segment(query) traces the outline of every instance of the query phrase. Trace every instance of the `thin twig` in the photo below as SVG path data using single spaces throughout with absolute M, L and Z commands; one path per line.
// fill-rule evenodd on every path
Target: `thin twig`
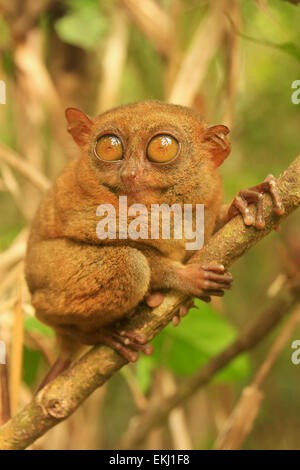
M 222 122 L 231 129 L 232 129 L 234 122 L 234 113 L 239 81 L 239 76 L 241 67 L 240 64 L 240 38 L 232 27 L 229 27 L 227 34 L 227 58 L 228 66 L 227 64 L 228 73 L 226 86 L 227 102 Z M 241 19 L 241 6 L 239 0 L 233 0 L 231 6 L 231 8 L 228 12 L 237 29 L 240 29 Z
M 38 189 L 44 191 L 50 187 L 50 183 L 47 178 L 32 165 L 27 161 L 17 154 L 16 152 L 1 144 L 0 147 L 0 160 L 2 160 L 18 171 L 30 182 Z
M 121 369 L 121 375 L 123 376 L 127 383 L 131 391 L 134 402 L 137 408 L 141 411 L 145 409 L 146 409 L 147 405 L 148 405 L 148 401 L 146 397 L 140 388 L 135 376 L 129 365 L 128 367 Z
M 193 447 L 191 438 L 185 416 L 184 409 L 181 407 L 177 407 L 171 411 L 168 417 L 168 424 L 172 438 L 173 444 L 173 448 L 177 450 L 191 450 Z M 160 376 L 161 384 L 163 395 L 167 400 L 169 396 L 174 395 L 177 390 L 177 386 L 173 376 L 169 371 L 163 370 Z
M 11 355 L 10 386 L 11 408 L 12 417 L 16 414 L 18 408 L 19 400 L 20 389 L 22 377 L 23 348 L 23 341 L 24 331 L 23 320 L 22 297 L 22 276 L 21 272 L 20 272 L 17 284 L 17 297 L 14 312 L 14 319 L 12 340 L 11 351 Z
M 103 54 L 101 50 L 101 62 L 102 76 L 99 91 L 97 110 L 100 113 L 116 106 L 122 75 L 127 53 L 129 35 L 128 18 L 122 10 L 116 9 L 112 19 L 112 27 L 111 32 L 107 40 L 106 47 Z
M 227 0 L 219 0 L 218 2 L 214 2 L 207 16 L 199 26 L 195 34 L 191 44 L 182 62 L 178 72 L 177 77 L 168 97 L 169 102 L 188 106 L 192 106 L 194 99 L 203 80 L 206 74 L 209 63 L 215 54 L 220 44 L 225 31 L 226 21 L 226 17 L 223 10 Z
M 172 21 L 166 12 L 153 0 L 145 0 L 141 1 L 133 0 L 120 0 L 120 4 L 124 7 L 132 19 L 153 44 L 156 49 L 164 56 L 168 57 L 169 54 L 172 47 L 173 27 Z
M 7 269 L 19 262 L 23 259 L 26 251 L 26 247 L 28 234 L 29 231 L 28 228 L 23 228 L 11 244 L 9 248 L 1 253 L 0 254 L 0 282 L 2 277 L 5 273 L 5 279 L 7 275 Z

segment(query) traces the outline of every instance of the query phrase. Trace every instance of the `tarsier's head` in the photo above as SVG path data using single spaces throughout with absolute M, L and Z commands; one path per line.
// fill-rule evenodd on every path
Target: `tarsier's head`
M 66 115 L 69 126 L 68 130 L 76 142 L 83 150 L 83 156 L 88 158 L 91 165 L 97 170 L 99 183 L 107 185 L 111 190 L 120 194 L 133 193 L 148 190 L 163 191 L 176 185 L 183 186 L 188 185 L 190 180 L 196 176 L 201 179 L 201 173 L 205 168 L 207 172 L 211 172 L 223 162 L 230 152 L 230 144 L 226 137 L 229 131 L 224 125 L 210 126 L 194 111 L 185 107 L 150 100 L 120 107 L 104 113 L 92 120 L 79 110 L 72 108 L 66 109 Z

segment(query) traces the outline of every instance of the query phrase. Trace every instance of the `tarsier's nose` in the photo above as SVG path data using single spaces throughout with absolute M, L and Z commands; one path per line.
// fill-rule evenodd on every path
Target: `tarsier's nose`
M 133 183 L 136 181 L 138 172 L 136 172 L 138 171 L 133 169 L 131 170 L 126 170 L 121 173 L 121 179 L 122 179 L 124 183 Z

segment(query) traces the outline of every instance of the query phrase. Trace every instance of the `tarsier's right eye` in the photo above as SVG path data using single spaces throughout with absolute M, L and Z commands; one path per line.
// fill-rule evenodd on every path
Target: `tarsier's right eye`
M 120 138 L 115 135 L 111 134 L 107 134 L 100 137 L 97 141 L 95 147 L 95 152 L 96 156 L 102 160 L 109 161 L 120 161 L 123 157 L 123 146 Z

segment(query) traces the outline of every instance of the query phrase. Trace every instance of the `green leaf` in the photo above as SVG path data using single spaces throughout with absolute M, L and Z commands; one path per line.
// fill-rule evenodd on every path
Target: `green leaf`
M 30 386 L 36 382 L 39 367 L 42 362 L 42 355 L 40 351 L 32 350 L 24 346 L 23 351 L 23 358 L 22 377 L 25 383 Z
M 283 43 L 282 44 L 278 44 L 265 40 L 260 40 L 240 33 L 240 36 L 252 42 L 276 49 L 281 51 L 287 54 L 298 62 L 300 62 L 300 48 L 295 44 L 291 42 Z
M 81 7 L 77 6 L 63 17 L 56 21 L 55 26 L 56 32 L 63 41 L 83 48 L 89 50 L 96 49 L 99 45 L 99 43 L 105 35 L 107 30 L 107 19 L 101 15 L 97 3 L 93 2 L 89 2 L 86 4 L 82 2 Z
M 50 327 L 46 326 L 34 317 L 27 317 L 24 324 L 25 330 L 30 331 L 34 330 L 46 336 L 53 336 L 54 334 L 53 330 Z
M 142 392 L 146 393 L 148 390 L 151 383 L 152 375 L 153 372 L 155 368 L 155 359 L 151 356 L 141 356 L 136 364 L 135 371 L 135 373 L 136 379 Z
M 175 328 L 170 324 L 154 341 L 155 352 L 153 357 L 158 365 L 163 365 L 178 375 L 185 375 L 192 374 L 208 361 L 212 357 L 221 351 L 235 339 L 236 333 L 235 329 L 229 324 L 227 320 L 214 311 L 212 307 L 197 300 L 195 302 L 198 307 L 190 310 L 188 316 L 184 318 L 179 327 Z M 227 381 L 240 380 L 244 378 L 248 375 L 250 367 L 249 359 L 247 355 L 241 355 L 219 373 L 215 376 L 218 381 Z
M 276 45 L 275 44 L 272 46 L 278 49 L 281 50 L 297 60 L 299 63 L 300 61 L 300 48 L 295 44 L 291 42 L 287 42 L 289 43 L 285 43 Z
M 21 225 L 17 224 L 7 229 L 3 232 L 2 234 L 0 230 L 0 251 L 8 249 L 11 244 L 20 232 L 23 227 Z
M 276 49 L 281 51 L 287 54 L 298 62 L 300 62 L 300 47 L 294 43 L 293 42 L 279 43 L 275 43 L 271 41 L 264 39 L 260 39 L 250 36 L 239 31 L 235 26 L 232 21 L 230 17 L 228 17 L 229 21 L 230 22 L 232 27 L 239 36 L 247 40 L 255 43 L 258 44 Z

